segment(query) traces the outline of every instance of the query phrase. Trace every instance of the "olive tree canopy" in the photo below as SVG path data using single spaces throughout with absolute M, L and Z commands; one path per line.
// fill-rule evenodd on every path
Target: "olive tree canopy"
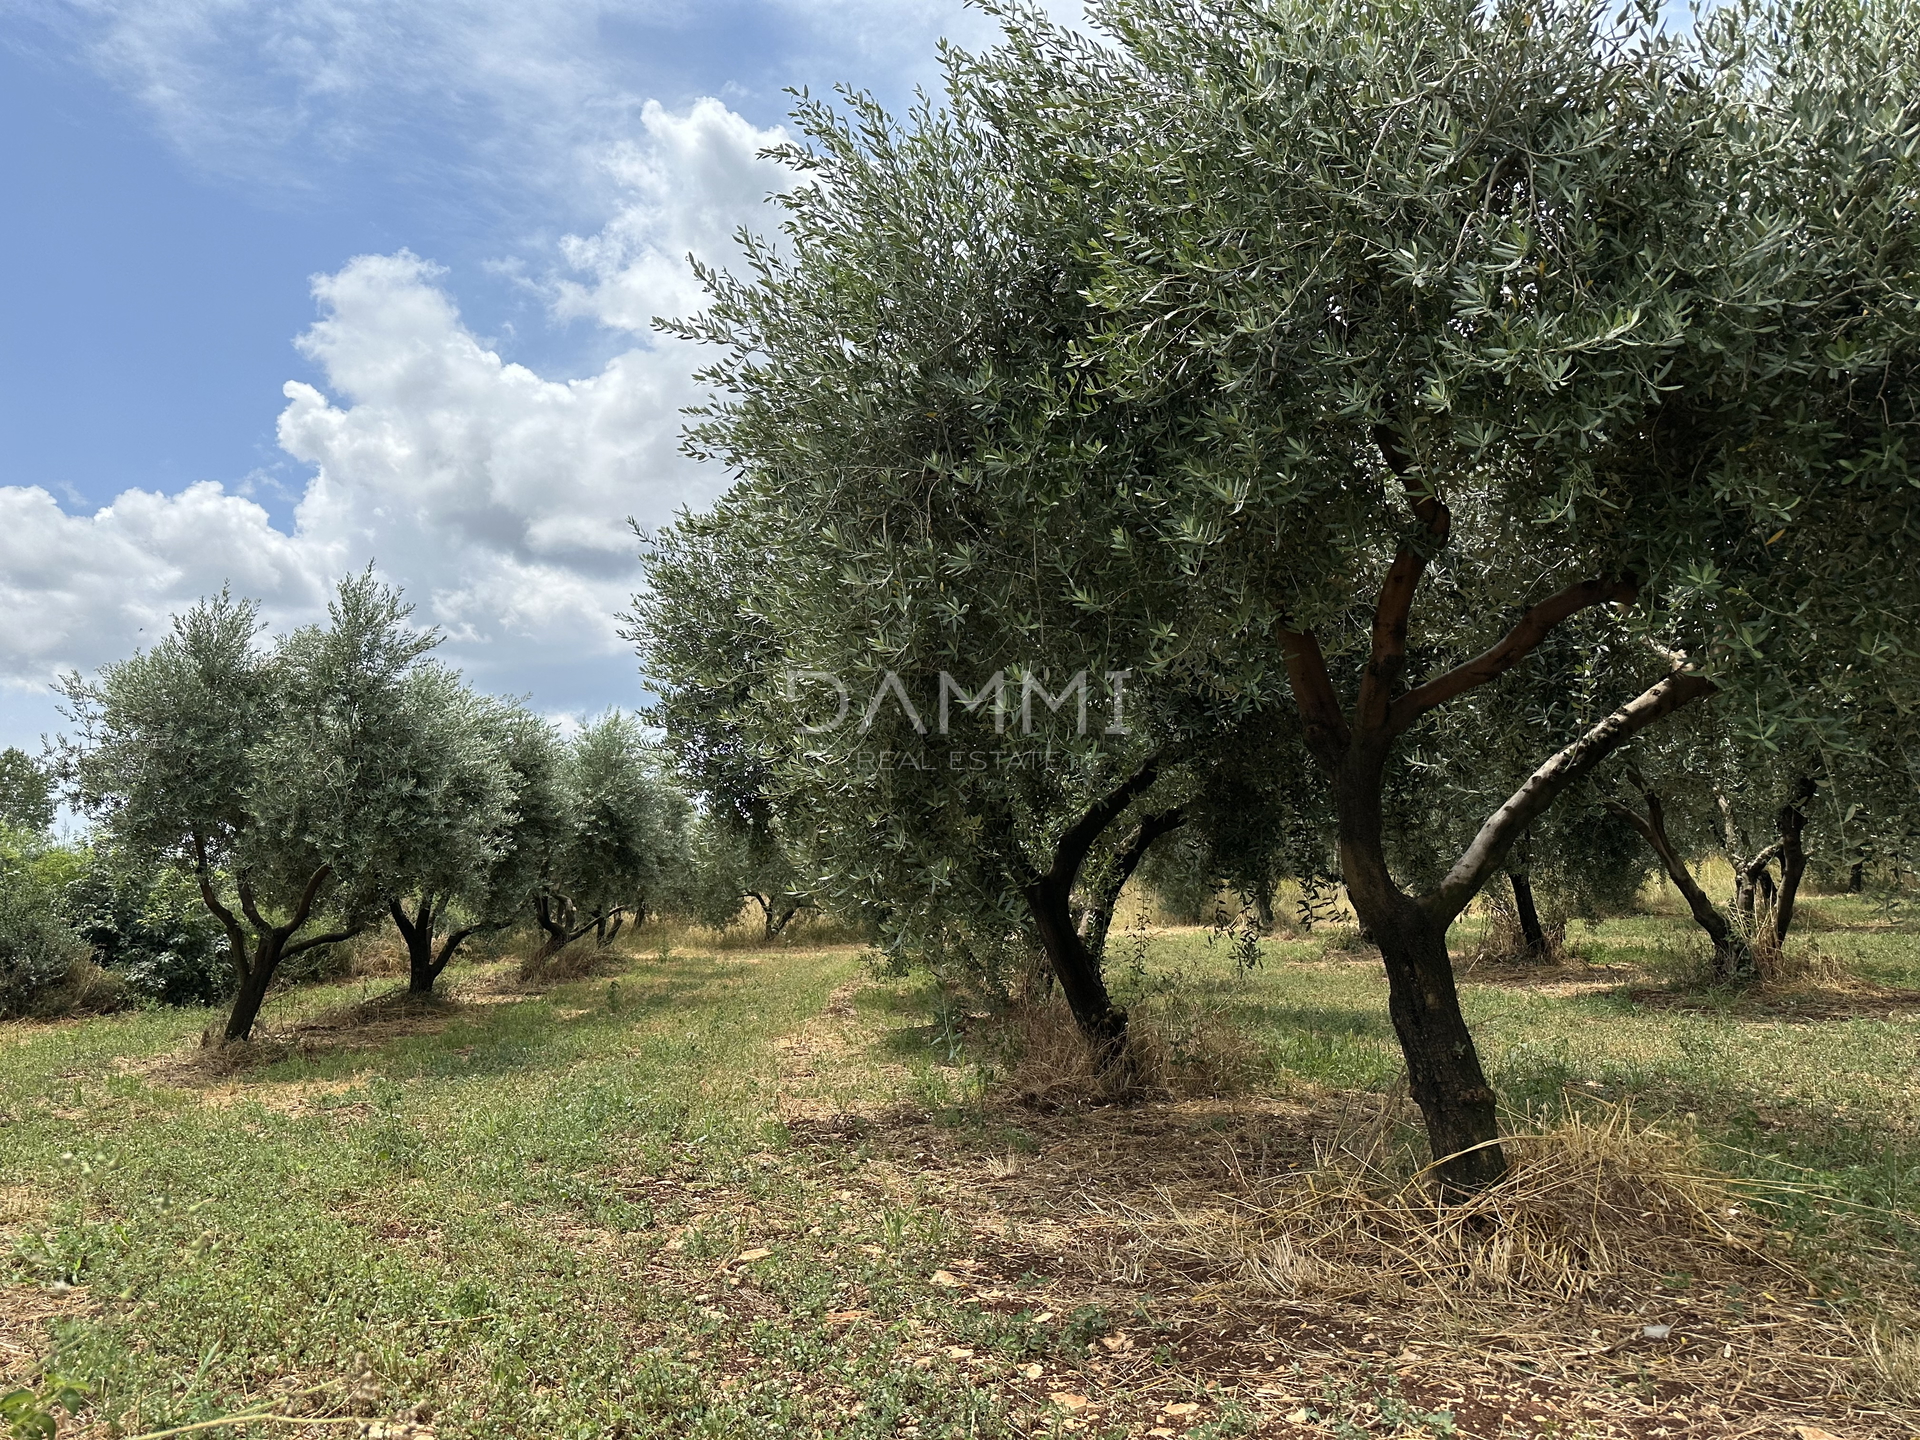
M 1257 752 L 1335 828 L 1340 875 L 1387 964 L 1392 1015 L 1444 1177 L 1471 1186 L 1500 1173 L 1495 1103 L 1458 1005 L 1445 932 L 1523 835 L 1622 746 L 1681 707 L 1714 700 L 1755 729 L 1813 725 L 1914 644 L 1920 496 L 1905 450 L 1914 425 L 1916 124 L 1908 7 L 1756 6 L 1719 13 L 1699 42 L 1660 35 L 1655 11 L 1463 0 L 1110 0 L 1090 8 L 1108 43 L 1091 43 L 1020 9 L 996 51 L 950 57 L 949 107 L 895 124 L 857 96 L 843 115 L 808 104 L 782 246 L 752 241 L 743 276 L 708 275 L 712 306 L 679 330 L 719 346 L 715 403 L 690 443 L 737 474 L 735 489 L 659 545 L 639 620 L 650 671 L 669 693 L 705 695 L 768 763 L 768 785 L 819 876 L 924 949 L 958 926 L 977 938 L 1037 933 L 1089 1030 L 1114 1029 L 1093 957 L 1057 934 L 1102 845 L 1117 862 Z M 1389 799 L 1423 746 L 1471 768 L 1482 743 L 1447 708 L 1572 644 L 1580 681 L 1508 793 L 1459 823 L 1459 849 L 1421 855 Z M 1049 737 L 1035 768 L 971 772 L 926 738 L 944 671 L 974 695 L 996 673 L 1014 687 L 1126 675 L 1129 723 Z M 737 639 L 698 661 L 666 638 L 688 616 Z M 835 696 L 807 671 L 849 687 L 852 722 L 826 729 Z
M 435 787 L 422 784 L 423 717 L 447 692 L 447 676 L 422 661 L 439 638 L 408 627 L 409 607 L 368 572 L 342 581 L 329 608 L 329 624 L 305 627 L 263 646 L 257 605 L 223 593 L 176 618 L 170 634 L 151 649 L 105 667 L 93 681 L 70 675 L 63 686 L 79 735 L 63 745 L 62 766 L 77 805 L 94 815 L 129 853 L 172 862 L 193 875 L 203 901 L 225 930 L 237 989 L 225 1033 L 228 1040 L 246 1039 L 279 966 L 293 955 L 352 936 L 383 909 L 394 877 L 411 867 L 414 845 L 437 825 Z
M 55 811 L 53 779 L 45 768 L 16 746 L 0 750 L 0 826 L 33 834 L 42 833 L 51 827 Z
M 532 870 L 535 919 L 546 936 L 541 953 L 551 954 L 591 932 L 605 945 L 630 921 L 637 925 L 683 883 L 690 806 L 669 780 L 637 722 L 620 711 L 609 711 L 557 746 L 551 758 L 551 819 L 525 841 Z

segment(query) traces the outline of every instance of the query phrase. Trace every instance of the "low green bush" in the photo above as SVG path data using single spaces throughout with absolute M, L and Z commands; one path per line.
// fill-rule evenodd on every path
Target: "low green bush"
M 64 1007 L 62 997 L 76 971 L 88 963 L 88 949 L 61 916 L 56 905 L 58 890 L 52 877 L 62 866 L 61 858 L 37 837 L 21 831 L 0 828 L 0 1019 L 51 1013 Z
M 219 925 L 205 908 L 190 878 L 173 869 L 135 864 L 107 847 L 97 847 L 79 852 L 85 859 L 59 893 L 59 910 L 102 968 L 119 977 L 135 995 L 163 1004 L 206 1005 L 221 1002 L 231 991 L 232 971 Z

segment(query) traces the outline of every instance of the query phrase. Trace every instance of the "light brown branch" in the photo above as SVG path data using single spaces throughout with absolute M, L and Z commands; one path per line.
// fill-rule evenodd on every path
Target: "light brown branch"
M 1538 768 L 1484 824 L 1438 887 L 1418 901 L 1437 923 L 1448 924 L 1464 909 L 1499 864 L 1516 836 L 1545 811 L 1555 798 L 1636 734 L 1682 706 L 1717 692 L 1712 681 L 1696 674 L 1675 671 L 1600 721 Z

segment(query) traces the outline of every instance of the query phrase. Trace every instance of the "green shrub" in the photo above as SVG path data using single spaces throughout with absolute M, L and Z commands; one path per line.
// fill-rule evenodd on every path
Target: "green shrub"
M 55 888 L 48 882 L 46 849 L 37 838 L 16 831 L 0 829 L 0 1019 L 43 1014 L 62 1008 L 61 995 L 71 976 L 88 962 L 87 948 L 57 912 Z
M 202 902 L 192 880 L 171 867 L 140 866 L 106 847 L 83 851 L 84 863 L 61 889 L 59 908 L 77 935 L 92 949 L 98 965 L 121 978 L 136 995 L 162 1004 L 218 1004 L 231 992 L 232 972 L 221 929 Z

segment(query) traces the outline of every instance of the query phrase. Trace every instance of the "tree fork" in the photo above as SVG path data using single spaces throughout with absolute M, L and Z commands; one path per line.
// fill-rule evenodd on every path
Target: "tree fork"
M 273 936 L 269 935 L 259 941 L 237 992 L 224 1029 L 223 1043 L 234 1043 L 247 1040 L 256 1021 L 281 958 Z
M 1668 877 L 1685 899 L 1693 918 L 1713 944 L 1713 967 L 1715 980 L 1735 982 L 1751 978 L 1755 970 L 1752 948 L 1738 928 L 1717 908 L 1694 877 L 1670 839 L 1664 823 L 1664 808 L 1659 794 L 1634 772 L 1635 783 L 1642 791 L 1647 808 L 1645 816 L 1616 800 L 1604 800 L 1606 808 L 1628 821 L 1652 847 Z
M 1071 825 L 1057 842 L 1049 869 L 1021 888 L 1045 953 L 1082 1034 L 1095 1045 L 1102 1069 L 1115 1067 L 1125 1059 L 1128 1015 L 1113 1004 L 1104 982 L 1098 954 L 1091 952 L 1073 922 L 1070 898 L 1088 854 L 1098 839 L 1157 778 L 1161 756 L 1149 755 L 1132 776 L 1123 781 Z
M 1097 966 L 1103 965 L 1106 942 L 1121 893 L 1150 848 L 1161 838 L 1182 826 L 1186 820 L 1185 810 L 1177 808 L 1144 816 L 1099 870 L 1098 879 L 1088 887 L 1091 893 L 1079 927 L 1083 943 Z
M 195 836 L 196 877 L 204 906 L 220 920 L 227 934 L 237 984 L 235 997 L 224 1031 L 223 1044 L 248 1039 L 280 963 L 299 953 L 352 938 L 358 927 L 320 935 L 295 944 L 288 943 L 307 924 L 320 891 L 332 875 L 332 865 L 322 865 L 309 878 L 292 916 L 284 925 L 272 926 L 259 911 L 251 885 L 243 876 L 236 883 L 243 913 L 258 937 L 250 946 L 239 918 L 219 899 L 201 841 Z
M 1043 947 L 1079 1030 L 1094 1046 L 1103 1071 L 1120 1063 L 1127 1046 L 1128 1013 L 1113 1004 L 1096 957 L 1090 952 L 1073 924 L 1069 904 L 1071 886 L 1045 876 L 1025 887 L 1024 892 Z
M 409 994 L 423 994 L 432 992 L 439 970 L 434 964 L 433 937 L 436 916 L 432 896 L 426 893 L 421 899 L 416 918 L 410 918 L 398 898 L 390 902 L 390 913 L 407 949 L 409 962 Z
M 1389 568 L 1376 602 L 1370 650 L 1349 724 L 1338 703 L 1317 637 L 1309 630 L 1280 632 L 1288 674 L 1310 749 L 1332 777 L 1339 822 L 1342 871 L 1360 924 L 1380 948 L 1389 977 L 1391 1009 L 1416 1102 L 1421 1108 L 1443 1190 L 1456 1194 L 1484 1187 L 1504 1173 L 1505 1159 L 1498 1142 L 1497 1108 L 1460 1009 L 1446 942 L 1447 928 L 1503 861 L 1510 847 L 1562 792 L 1646 726 L 1716 688 L 1703 677 L 1675 670 L 1546 761 L 1486 822 L 1434 891 L 1415 900 L 1396 887 L 1385 863 L 1382 803 L 1386 761 L 1395 739 L 1425 710 L 1503 674 L 1546 638 L 1559 623 L 1591 605 L 1632 599 L 1631 582 L 1583 581 L 1532 607 L 1493 650 L 1396 699 L 1391 692 L 1403 675 L 1409 616 L 1427 558 L 1420 547 L 1404 543 Z M 1374 437 L 1389 467 L 1402 482 L 1429 549 L 1446 543 L 1451 515 L 1414 466 L 1398 436 L 1383 428 Z

